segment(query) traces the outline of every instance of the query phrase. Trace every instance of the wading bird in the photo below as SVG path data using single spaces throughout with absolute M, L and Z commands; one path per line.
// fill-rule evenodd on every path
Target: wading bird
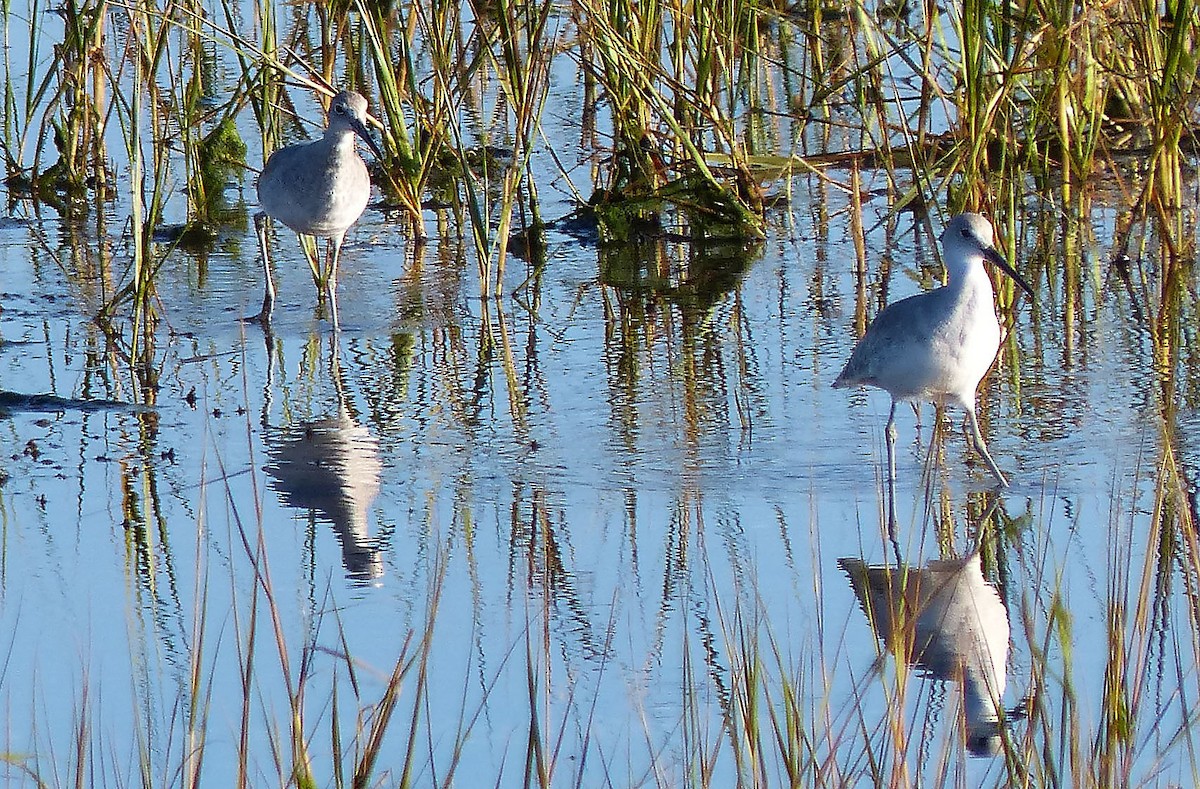
M 336 278 L 341 246 L 347 231 L 361 216 L 369 199 L 371 184 L 367 166 L 356 150 L 355 137 L 361 137 L 380 160 L 384 157 L 366 129 L 368 101 L 356 92 L 344 91 L 335 96 L 330 104 L 327 126 L 323 138 L 289 145 L 274 152 L 267 161 L 258 179 L 257 192 L 262 211 L 254 217 L 263 260 L 266 290 L 261 313 L 252 319 L 268 324 L 274 306 L 275 292 L 266 243 L 266 217 L 276 218 L 298 234 L 321 298 L 328 298 L 333 325 L 337 326 Z M 304 237 L 328 239 L 327 264 L 323 267 L 318 259 L 315 244 Z
M 1009 484 L 989 452 L 976 420 L 976 388 L 996 358 L 1001 332 L 995 311 L 993 288 L 983 264 L 987 260 L 999 267 L 1032 297 L 1032 289 L 993 247 L 993 228 L 982 215 L 966 213 L 952 217 L 941 236 L 948 281 L 944 286 L 894 302 L 881 311 L 856 346 L 833 387 L 873 386 L 887 391 L 892 399 L 886 431 L 889 489 L 893 495 L 888 509 L 894 523 L 895 440 L 895 414 L 897 402 L 933 401 L 938 407 L 952 403 L 964 408 L 973 440 L 999 487 Z

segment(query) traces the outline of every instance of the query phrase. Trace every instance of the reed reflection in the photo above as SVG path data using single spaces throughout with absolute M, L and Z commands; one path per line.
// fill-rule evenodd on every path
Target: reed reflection
M 762 250 L 739 242 L 713 242 L 683 246 L 660 238 L 634 243 L 601 247 L 599 254 L 601 293 L 605 306 L 605 353 L 613 420 L 624 447 L 634 453 L 646 452 L 646 435 L 656 413 L 677 415 L 680 443 L 693 456 L 687 461 L 692 472 L 702 465 L 695 455 L 706 442 L 722 451 L 733 424 L 749 434 L 751 414 L 762 410 L 763 399 L 752 327 L 744 321 L 740 293 L 741 281 Z
M 285 506 L 310 511 L 316 517 L 332 525 L 342 549 L 342 561 L 348 576 L 355 581 L 370 582 L 383 576 L 382 551 L 376 538 L 371 534 L 369 513 L 379 492 L 382 466 L 379 441 L 369 428 L 359 423 L 345 395 L 336 336 L 331 339 L 330 372 L 336 395 L 336 411 L 331 415 L 298 420 L 283 427 L 267 429 L 265 440 L 271 488 L 276 491 Z
M 999 751 L 1001 741 L 1000 702 L 1005 690 L 1010 628 L 1007 610 L 996 587 L 984 578 L 978 548 L 964 558 L 932 560 L 922 567 L 868 565 L 858 558 L 843 558 L 837 561 L 848 578 L 861 607 L 876 634 L 889 653 L 924 672 L 931 678 L 961 683 L 967 748 L 974 755 L 993 755 Z

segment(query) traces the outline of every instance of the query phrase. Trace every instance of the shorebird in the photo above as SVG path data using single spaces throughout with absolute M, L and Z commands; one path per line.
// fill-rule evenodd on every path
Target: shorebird
M 974 443 L 1000 488 L 1009 484 L 989 452 L 978 425 L 975 400 L 979 383 L 995 360 L 1000 341 L 1000 328 L 995 311 L 993 288 L 983 263 L 989 260 L 1011 277 L 1032 298 L 1032 289 L 993 246 L 993 230 L 988 220 L 978 214 L 966 213 L 953 217 L 940 237 L 949 281 L 944 286 L 894 302 L 880 312 L 855 347 L 833 387 L 872 386 L 888 391 L 892 399 L 886 431 L 890 487 L 895 488 L 895 414 L 897 402 L 933 401 L 938 407 L 954 403 L 965 410 Z
M 251 320 L 269 321 L 274 303 L 275 291 L 266 244 L 266 220 L 268 216 L 280 221 L 298 234 L 320 295 L 329 299 L 332 323 L 337 326 L 336 277 L 341 247 L 347 231 L 361 216 L 369 199 L 371 184 L 367 166 L 356 150 L 355 137 L 361 137 L 380 160 L 382 153 L 367 131 L 367 100 L 356 92 L 344 90 L 331 100 L 325 134 L 319 139 L 286 146 L 274 152 L 268 159 L 258 179 L 257 192 L 262 211 L 254 217 L 264 265 L 266 289 L 261 313 Z M 304 237 L 328 239 L 327 267 L 323 268 L 316 256 L 315 245 Z

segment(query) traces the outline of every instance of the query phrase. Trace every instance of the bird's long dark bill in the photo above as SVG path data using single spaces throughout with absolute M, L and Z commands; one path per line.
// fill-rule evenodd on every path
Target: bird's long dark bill
M 378 161 L 383 162 L 385 157 L 380 149 L 370 134 L 366 126 L 360 123 L 355 119 L 352 125 L 353 129 L 358 136 L 363 139 L 375 155 Z
M 1033 299 L 1034 293 L 1031 287 L 1021 276 L 1005 259 L 1002 255 L 994 249 L 988 249 L 985 254 L 988 260 L 995 264 L 1017 283 L 1018 286 L 1023 290 Z

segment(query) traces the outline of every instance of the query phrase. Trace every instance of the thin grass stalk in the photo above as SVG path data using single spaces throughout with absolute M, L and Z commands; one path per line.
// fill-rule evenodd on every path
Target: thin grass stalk
M 834 82 L 826 53 L 823 0 L 807 0 L 805 7 L 811 21 L 809 25 L 802 26 L 803 34 L 805 61 L 808 66 L 803 73 L 810 88 L 805 104 L 809 110 L 818 109 L 820 117 L 827 122 L 831 119 L 831 109 L 827 99 L 829 94 L 824 92 L 821 86 Z M 818 95 L 824 98 L 818 100 Z
M 354 774 L 353 786 L 357 789 L 365 789 L 369 784 L 373 771 L 383 747 L 383 741 L 392 717 L 404 679 L 415 666 L 418 670 L 417 699 L 414 705 L 414 714 L 408 734 L 408 754 L 401 786 L 409 786 L 418 728 L 416 714 L 427 697 L 427 669 L 433 645 L 434 629 L 437 621 L 445 569 L 444 562 L 439 561 L 435 569 L 425 616 L 425 629 L 421 634 L 420 649 L 417 655 L 409 657 L 409 648 L 412 638 L 411 632 L 403 643 L 382 697 L 375 707 L 368 736 Z
M 200 138 L 201 102 L 205 92 L 202 64 L 205 57 L 203 41 L 198 21 L 203 9 L 193 8 L 183 14 L 179 22 L 184 49 L 193 64 L 190 74 L 185 77 L 182 94 L 179 98 L 180 134 L 183 147 L 189 222 L 208 218 L 206 209 L 211 203 L 207 185 L 201 176 L 203 165 L 199 158 Z M 185 4 L 195 0 L 182 0 Z
M 147 35 L 144 41 L 149 47 L 141 64 L 143 70 L 134 78 L 144 80 L 151 89 L 148 95 L 150 99 L 149 112 L 151 135 L 151 158 L 153 165 L 153 180 L 149 191 L 150 199 L 146 205 L 145 224 L 134 233 L 135 242 L 143 246 L 142 261 L 150 265 L 141 267 L 140 276 L 133 277 L 136 285 L 134 304 L 135 328 L 148 334 L 153 319 L 152 302 L 157 274 L 166 257 L 155 258 L 154 232 L 161 225 L 167 196 L 167 185 L 170 175 L 169 119 L 162 114 L 165 105 L 154 78 L 169 55 L 169 37 L 173 27 L 148 0 L 144 0 L 137 10 L 137 16 Z
M 489 181 L 489 156 L 481 157 L 482 174 L 477 177 L 468 164 L 470 153 L 460 130 L 455 123 L 451 129 L 463 184 L 462 192 L 466 202 L 468 228 L 476 259 L 481 298 L 490 294 L 491 272 L 491 235 L 489 219 L 490 214 Z
M 146 322 L 146 308 L 149 302 L 149 289 L 152 283 L 153 260 L 146 243 L 149 211 L 145 201 L 146 164 L 143 155 L 143 104 L 145 99 L 142 79 L 134 79 L 128 106 L 121 97 L 117 104 L 125 110 L 121 116 L 127 155 L 130 165 L 131 187 L 130 191 L 132 250 L 131 281 L 115 294 L 102 310 L 101 317 L 106 319 L 125 298 L 133 298 L 135 325 L 133 336 L 136 342 L 141 335 L 141 329 Z M 131 15 L 131 27 L 136 30 L 136 22 Z
M 10 34 L 12 15 L 11 0 L 1 0 L 0 5 L 0 43 L 4 49 L 2 54 L 4 81 L 0 122 L 0 144 L 3 150 L 7 174 L 11 176 L 20 170 L 20 152 L 21 148 L 16 130 L 18 114 L 16 96 L 13 89 L 14 75 L 9 54 L 11 49 Z M 25 95 L 31 95 L 30 84 L 34 78 L 34 71 L 30 68 L 26 73 Z M 30 51 L 36 50 L 37 36 L 31 33 L 29 37 L 31 42 Z M 31 27 L 36 23 L 30 21 Z
M 257 639 L 257 625 L 259 601 L 259 589 L 257 583 L 251 587 L 251 598 L 249 606 L 249 620 L 246 624 L 244 650 L 244 654 L 240 654 L 239 665 L 241 669 L 239 676 L 242 689 L 237 754 L 236 788 L 243 789 L 249 785 L 250 736 L 252 726 L 251 702 L 253 690 Z M 240 637 L 237 642 L 240 653 L 244 645 Z M 234 607 L 235 626 L 237 622 L 237 607 Z
M 984 166 L 979 160 L 983 143 L 991 134 L 986 118 L 987 113 L 986 100 L 991 93 L 986 77 L 986 49 L 985 42 L 987 26 L 986 9 L 987 0 L 963 0 L 958 36 L 962 50 L 961 76 L 962 80 L 962 105 L 960 109 L 960 116 L 965 127 L 963 135 L 969 150 L 966 177 L 968 181 L 977 179 Z
M 553 39 L 547 37 L 547 24 L 554 5 L 551 0 L 545 0 L 539 4 L 516 4 L 504 0 L 494 8 L 494 17 L 497 21 L 500 53 L 496 67 L 502 88 L 513 116 L 515 149 L 502 181 L 498 226 L 495 236 L 495 277 L 489 295 L 500 296 L 503 291 L 503 282 L 513 211 L 525 184 L 543 109 L 549 90 L 549 76 L 554 48 Z M 527 192 L 531 199 L 531 208 L 536 220 L 537 210 L 533 185 L 530 179 Z M 490 252 L 487 269 L 491 268 L 492 257 Z M 478 16 L 482 9 L 476 7 L 475 12 Z
M 760 44 L 759 25 L 760 13 L 756 5 L 742 0 L 732 2 L 702 3 L 706 13 L 697 16 L 703 24 L 696 25 L 697 36 L 693 44 L 698 95 L 691 99 L 698 109 L 718 148 L 727 151 L 735 174 L 736 195 L 756 217 L 764 211 L 761 191 L 750 166 L 749 155 L 756 150 L 754 129 L 761 113 L 758 96 L 759 81 L 756 75 Z M 676 81 L 680 87 L 689 83 Z M 739 116 L 747 118 L 739 124 Z
M 525 638 L 526 658 L 526 680 L 529 704 L 529 719 L 524 776 L 526 785 L 532 784 L 543 789 L 550 786 L 550 771 L 540 719 L 541 715 L 540 707 L 541 683 L 538 678 L 537 664 L 534 658 L 534 651 L 530 634 L 534 628 L 526 628 Z
M 450 141 L 457 160 L 456 173 L 462 180 L 462 189 L 458 196 L 465 199 L 467 223 L 479 273 L 481 295 L 487 295 L 490 281 L 490 204 L 488 184 L 490 180 L 489 156 L 480 156 L 482 175 L 476 176 L 469 164 L 472 157 L 458 120 L 448 120 L 444 125 L 448 128 Z M 433 13 L 420 4 L 414 5 L 414 12 L 431 50 L 433 91 L 439 105 L 444 102 L 447 119 L 458 119 L 465 98 L 456 65 L 463 62 L 459 48 L 459 42 L 453 31 L 457 26 L 457 14 L 447 17 L 438 12 L 455 5 L 452 3 L 434 4 Z
M 397 702 L 404 678 L 413 663 L 407 656 L 408 639 L 405 640 L 385 687 L 383 696 L 375 708 L 361 757 L 355 769 L 352 785 L 357 789 L 363 789 L 370 784 L 370 780 L 382 749 L 383 740 Z M 415 730 L 409 730 L 410 742 L 415 739 Z M 428 656 L 428 651 L 423 649 L 424 654 Z M 432 620 L 428 626 L 432 628 Z M 432 634 L 430 629 L 426 635 Z
M 341 733 L 341 722 L 338 687 L 340 687 L 337 674 L 335 673 L 332 680 L 330 710 L 330 738 L 333 780 L 335 789 L 345 789 L 345 775 L 343 767 L 345 756 Z
M 887 92 L 883 83 L 883 70 L 888 58 L 882 35 L 872 15 L 861 2 L 855 2 L 852 7 L 853 33 L 862 39 L 863 44 L 862 61 L 857 61 L 861 54 L 856 46 L 853 54 L 857 67 L 854 73 L 855 97 L 863 123 L 860 133 L 865 139 L 860 147 L 879 152 L 885 162 L 891 162 L 891 114 L 887 101 Z
M 169 24 L 162 20 L 157 10 L 142 5 L 126 9 L 132 45 L 131 66 L 135 72 L 128 102 L 121 93 L 115 96 L 131 171 L 131 212 L 132 260 L 130 281 L 105 304 L 99 317 L 105 321 L 127 297 L 132 301 L 134 324 L 132 357 L 143 358 L 140 348 L 143 342 L 148 342 L 155 316 L 152 309 L 155 278 L 162 261 L 155 258 L 153 233 L 161 221 L 169 170 L 168 154 L 164 146 L 159 145 L 155 130 L 160 127 L 160 108 L 154 76 L 167 52 Z M 153 173 L 151 184 L 144 153 L 145 139 L 144 119 L 148 114 L 150 123 L 150 145 L 153 152 L 151 168 Z M 115 84 L 120 73 L 111 77 Z
M 655 142 L 647 137 L 651 130 L 651 109 L 623 63 L 631 57 L 624 50 L 636 53 L 646 64 L 658 62 L 663 25 L 661 4 L 656 3 L 638 4 L 623 0 L 588 0 L 583 3 L 581 34 L 588 42 L 588 47 L 601 65 L 593 74 L 604 87 L 607 95 L 614 136 L 614 153 L 613 168 L 607 188 L 621 191 L 631 186 L 657 188 L 662 183 L 662 174 L 643 141 Z
M 205 10 L 197 0 L 180 0 L 178 12 L 168 20 L 180 29 L 182 61 L 177 68 L 182 72 L 184 63 L 191 63 L 190 73 L 179 75 L 183 89 L 172 91 L 170 100 L 178 106 L 179 130 L 186 176 L 187 226 L 191 228 L 211 226 L 222 217 L 217 213 L 229 173 L 236 169 L 240 173 L 245 167 L 246 147 L 238 131 L 235 118 L 245 99 L 235 91 L 219 109 L 210 111 L 205 108 L 217 98 L 217 86 L 210 73 L 215 70 L 218 49 L 205 24 Z
M 763 155 L 774 150 L 786 133 L 780 133 L 777 129 L 772 139 L 769 119 L 773 113 L 783 110 L 790 110 L 790 93 L 777 90 L 776 80 L 779 75 L 778 50 L 772 50 L 774 27 L 783 27 L 782 34 L 787 35 L 790 21 L 778 26 L 759 7 L 757 3 L 739 3 L 736 15 L 730 19 L 734 68 L 727 70 L 724 88 L 727 96 L 726 116 L 732 119 L 744 113 L 746 119 L 739 138 L 749 155 Z
M 415 658 L 417 670 L 412 711 L 410 716 L 404 763 L 397 786 L 401 789 L 407 789 L 412 786 L 416 768 L 417 738 L 422 711 L 426 709 L 430 694 L 428 670 L 433 647 L 434 628 L 439 610 L 445 571 L 445 563 L 440 556 L 435 568 L 425 617 L 426 629 L 422 634 L 419 653 Z M 389 703 L 394 706 L 395 693 L 399 691 L 399 684 L 389 685 L 392 697 Z M 451 776 L 458 761 L 457 753 L 448 769 Z M 401 673 L 402 678 L 412 666 L 410 662 Z
M 384 4 L 354 0 L 370 49 L 381 102 L 381 117 L 387 121 L 384 125 L 384 151 L 393 154 L 398 167 L 393 169 L 390 162 L 382 162 L 391 193 L 400 201 L 417 235 L 423 238 L 422 194 L 432 170 L 433 160 L 444 139 L 441 121 L 449 117 L 441 103 L 423 101 L 415 82 L 416 66 L 414 62 L 415 22 L 425 16 L 416 8 L 406 29 L 386 36 L 389 26 Z M 408 133 L 409 115 L 405 108 L 406 103 L 412 107 L 412 122 L 416 122 L 419 144 L 415 146 Z M 390 51 L 389 45 L 394 42 L 399 49 L 398 57 Z M 439 2 L 438 7 L 447 8 L 450 4 Z M 400 175 L 398 179 L 393 176 L 398 168 Z
M 960 83 L 958 115 L 961 124 L 957 160 L 949 171 L 963 173 L 961 203 L 968 208 L 977 209 L 987 204 L 987 173 L 1005 172 L 1008 179 L 1021 180 L 1021 172 L 1012 172 L 1016 153 L 1015 146 L 1026 139 L 1024 131 L 1025 122 L 1020 119 L 1014 96 L 1020 82 L 1015 76 L 1027 57 L 1022 50 L 1004 43 L 1012 34 L 994 0 L 965 0 L 961 14 L 957 19 L 957 34 L 961 47 L 961 58 L 958 64 Z M 1001 41 L 996 41 L 996 28 L 1001 30 Z
M 1196 11 L 1191 0 L 1175 0 L 1165 8 L 1167 23 L 1161 25 L 1159 4 L 1143 0 L 1135 5 L 1138 17 L 1130 27 L 1134 32 L 1134 50 L 1147 77 L 1149 108 L 1153 121 L 1149 126 L 1153 147 L 1146 184 L 1140 204 L 1145 208 L 1156 204 L 1170 210 L 1182 205 L 1183 195 L 1181 167 L 1182 161 L 1179 146 L 1188 108 L 1195 104 L 1187 99 L 1196 80 L 1196 54 L 1192 51 L 1197 29 Z
M 55 142 L 59 147 L 59 160 L 53 168 L 54 179 L 74 190 L 82 190 L 90 176 L 104 181 L 103 167 L 100 172 L 92 172 L 89 165 L 98 160 L 103 162 L 103 116 L 100 107 L 105 97 L 103 71 L 105 64 L 103 53 L 104 24 L 108 14 L 108 4 L 103 0 L 83 0 L 82 4 L 68 3 L 63 7 L 64 41 L 57 49 L 60 65 L 58 89 L 52 98 L 51 109 L 63 105 L 63 115 L 43 128 L 56 131 Z
M 61 65 L 60 49 L 56 48 L 48 63 L 42 63 L 41 53 L 43 8 L 40 0 L 31 0 L 28 7 L 28 29 L 23 37 L 28 43 L 28 54 L 23 71 L 14 71 L 10 62 L 10 33 L 18 16 L 12 13 L 11 0 L 3 0 L 0 7 L 3 17 L 0 21 L 4 47 L 3 150 L 8 175 L 16 175 L 24 170 L 23 155 L 30 133 L 37 133 L 36 145 L 39 150 L 44 143 L 48 128 L 33 121 L 37 108 L 47 100 L 53 83 L 58 78 Z M 23 80 L 23 102 L 18 102 L 13 88 Z M 36 155 L 31 168 L 36 172 L 37 160 Z
M 315 778 L 312 772 L 304 733 L 303 696 L 307 657 L 302 655 L 300 672 L 294 681 L 291 671 L 289 655 L 279 607 L 275 600 L 266 551 L 265 538 L 261 525 L 253 543 L 239 519 L 238 523 L 239 535 L 255 573 L 255 590 L 261 589 L 273 631 L 283 680 L 290 707 L 289 734 L 289 762 L 287 766 L 287 777 L 301 787 L 315 786 Z M 250 636 L 253 640 L 253 626 L 257 616 L 257 606 L 253 606 Z M 248 711 L 248 689 L 243 711 Z M 247 684 L 253 675 L 247 673 Z
M 243 631 L 241 619 L 241 607 L 235 604 L 231 608 L 236 637 L 235 644 L 238 654 L 239 678 L 242 690 L 236 757 L 235 789 L 244 789 L 249 785 L 250 733 L 253 727 L 251 708 L 254 684 L 256 648 L 258 635 L 259 592 L 260 584 L 256 582 L 250 585 L 249 617 Z M 222 456 L 217 453 L 216 460 L 221 479 L 226 480 L 224 489 L 225 497 L 233 508 L 233 520 L 238 534 L 229 534 L 231 545 L 238 539 L 257 574 L 259 564 L 234 500 Z M 262 522 L 261 499 L 255 494 L 257 520 L 261 529 Z M 230 598 L 236 602 L 239 598 L 235 587 Z M 257 495 L 257 484 L 254 491 Z M 231 574 L 231 585 L 234 579 Z
M 201 785 L 205 751 L 207 743 L 208 717 L 214 683 L 211 675 L 205 680 L 202 668 L 206 645 L 209 581 L 209 565 L 204 559 L 204 542 L 207 531 L 207 512 L 205 506 L 205 498 L 200 496 L 197 518 L 195 550 L 197 570 L 193 590 L 195 604 L 189 653 L 189 691 L 184 744 L 185 752 L 181 769 L 185 789 L 198 789 Z M 199 490 L 207 490 L 207 480 L 202 469 Z
M 282 143 L 282 118 L 279 111 L 280 87 L 273 72 L 263 64 L 257 70 L 255 84 L 249 94 L 261 135 L 261 147 L 264 163 Z M 264 61 L 277 60 L 279 47 L 274 0 L 255 0 L 254 6 L 257 23 L 261 32 L 261 51 Z M 230 23 L 230 30 L 236 29 Z
M 637 104 L 655 112 L 658 118 L 670 131 L 674 143 L 681 146 L 684 158 L 703 183 L 714 194 L 705 203 L 736 224 L 752 237 L 759 237 L 762 232 L 762 218 L 745 199 L 731 191 L 712 171 L 705 156 L 693 141 L 690 133 L 678 121 L 667 98 L 660 90 L 656 81 L 665 78 L 656 58 L 651 59 L 648 53 L 631 47 L 626 38 L 615 30 L 610 20 L 592 14 L 588 25 L 598 40 L 597 49 L 602 51 L 606 66 L 606 72 L 619 71 L 623 76 L 620 87 L 637 98 Z M 614 89 L 612 85 L 607 85 L 610 95 Z M 641 137 L 636 146 L 641 149 Z
M 1080 84 L 1077 91 L 1078 100 L 1073 107 L 1073 116 L 1080 119 L 1075 122 L 1074 144 L 1069 150 L 1074 159 L 1076 172 L 1081 173 L 1090 172 L 1101 137 L 1105 106 L 1108 100 L 1107 83 L 1103 80 L 1099 71 L 1098 58 L 1097 31 L 1094 19 L 1095 12 L 1090 10 L 1079 24 L 1079 52 L 1072 70 L 1079 76 Z

